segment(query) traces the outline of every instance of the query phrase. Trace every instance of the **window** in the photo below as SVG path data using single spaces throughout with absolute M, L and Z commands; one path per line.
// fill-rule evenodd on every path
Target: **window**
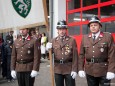
M 73 27 L 68 27 L 68 34 L 71 35 L 77 35 L 75 34 L 79 35 L 80 33 L 80 26 L 71 26 Z
M 110 0 L 108 0 L 101 0 L 101 2 L 106 2 Z
M 94 15 L 98 15 L 98 9 L 96 7 L 95 9 L 87 10 L 88 11 L 83 11 L 83 19 L 84 17 L 87 21 L 88 20 Z
M 72 10 L 75 9 L 80 8 L 80 0 L 72 0 L 68 2 L 68 10 Z
M 73 14 L 69 14 L 68 17 L 68 22 L 73 22 L 80 21 L 80 13 L 71 13 Z
M 106 22 L 102 23 L 102 29 L 101 30 L 105 32 L 110 32 L 111 33 L 115 32 L 115 22 L 113 21 L 109 22 Z
M 87 26 L 89 25 L 83 25 L 82 28 L 82 34 L 88 34 L 90 31 L 89 27 Z
M 115 16 L 115 5 L 111 5 L 107 6 L 101 7 L 101 18 L 113 16 Z
M 101 30 L 107 32 L 105 31 L 109 32 L 113 32 L 111 33 L 115 32 L 115 27 L 114 29 L 115 25 L 115 2 L 114 2 L 115 0 L 70 0 L 66 0 L 68 5 L 67 6 L 67 16 L 68 26 L 70 26 L 68 30 L 69 35 L 75 35 L 84 34 L 88 34 L 90 31 L 88 25 L 87 27 L 88 21 L 93 15 L 95 15 L 99 17 L 101 21 L 103 26 Z M 82 3 L 82 6 L 80 6 L 81 4 Z M 83 1 L 81 2 L 79 1 Z
M 92 5 L 97 4 L 98 4 L 98 0 L 83 0 L 83 7 Z

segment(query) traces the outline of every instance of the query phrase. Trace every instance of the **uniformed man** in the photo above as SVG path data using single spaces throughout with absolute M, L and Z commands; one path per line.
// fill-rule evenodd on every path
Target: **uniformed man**
M 52 43 L 47 43 L 46 48 L 47 46 L 47 49 L 53 48 L 52 49 L 54 53 L 54 66 L 55 80 L 56 86 L 64 86 L 64 80 L 66 85 L 67 86 L 75 86 L 75 78 L 77 74 L 77 60 L 78 62 L 77 57 L 78 59 L 77 46 L 75 41 L 72 37 L 68 36 L 67 37 L 66 31 L 67 33 L 67 26 L 66 21 L 62 20 L 63 21 L 59 21 L 57 24 L 57 26 L 58 36 L 52 40 Z
M 100 22 L 99 18 L 95 16 L 93 16 L 89 22 L 88 26 L 90 29 L 91 33 L 87 35 L 84 35 L 82 39 L 80 51 L 79 58 L 79 71 L 78 73 L 80 77 L 85 77 L 86 75 L 88 86 L 110 86 L 110 80 L 114 78 L 114 73 L 115 67 L 114 62 L 115 64 L 115 53 L 113 45 L 114 44 L 112 35 L 110 33 L 106 32 L 101 32 L 100 29 L 102 28 L 102 24 Z
M 19 38 L 16 40 L 15 40 L 12 51 L 11 66 L 11 71 L 12 69 L 11 74 L 13 78 L 16 78 L 17 77 L 18 82 L 19 86 L 33 86 L 34 84 L 35 77 L 38 75 L 39 68 L 41 55 L 40 49 L 40 45 L 38 45 L 38 40 L 35 40 L 37 39 L 31 37 L 30 35 L 29 37 L 28 30 L 27 28 L 23 28 L 25 29 L 21 29 L 20 32 L 21 34 L 21 38 Z

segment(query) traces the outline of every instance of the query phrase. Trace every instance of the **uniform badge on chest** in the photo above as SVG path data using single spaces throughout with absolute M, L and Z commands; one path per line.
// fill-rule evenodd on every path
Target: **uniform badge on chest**
M 65 49 L 65 55 L 68 55 L 71 51 L 68 44 L 67 46 L 66 44 Z
M 103 52 L 104 52 L 104 48 L 100 48 L 100 51 Z
M 31 52 L 30 50 L 27 51 L 29 55 Z

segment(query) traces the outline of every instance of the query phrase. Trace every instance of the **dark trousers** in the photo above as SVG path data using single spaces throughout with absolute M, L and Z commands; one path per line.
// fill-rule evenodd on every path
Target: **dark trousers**
M 2 75 L 3 77 L 7 77 L 7 60 L 4 60 L 2 63 Z
M 88 86 L 110 86 L 110 80 L 108 80 L 107 81 L 106 76 L 98 77 L 94 77 L 90 75 L 86 74 L 86 75 Z
M 11 55 L 8 55 L 7 58 L 7 78 L 8 80 L 12 80 L 11 73 L 11 67 L 10 69 L 11 61 Z
M 31 78 L 30 74 L 32 73 L 30 72 L 17 72 L 17 76 L 18 84 L 20 86 L 34 86 L 34 84 L 35 78 Z
M 61 74 L 55 74 L 55 78 L 56 86 L 64 86 L 64 80 L 66 85 L 67 86 L 75 86 L 75 79 L 72 78 L 70 74 L 63 75 Z

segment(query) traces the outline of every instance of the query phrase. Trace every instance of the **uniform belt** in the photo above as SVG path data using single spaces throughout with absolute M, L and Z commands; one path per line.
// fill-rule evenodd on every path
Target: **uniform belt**
M 32 62 L 33 62 L 33 58 L 32 60 L 24 60 L 16 61 L 17 63 L 22 64 L 26 64 Z
M 72 62 L 72 58 L 71 60 L 64 60 L 66 61 L 62 60 L 54 60 L 55 63 L 59 63 L 62 64 Z
M 107 62 L 109 60 L 105 59 L 96 58 L 92 58 L 90 59 L 86 59 L 87 62 L 96 63 Z

